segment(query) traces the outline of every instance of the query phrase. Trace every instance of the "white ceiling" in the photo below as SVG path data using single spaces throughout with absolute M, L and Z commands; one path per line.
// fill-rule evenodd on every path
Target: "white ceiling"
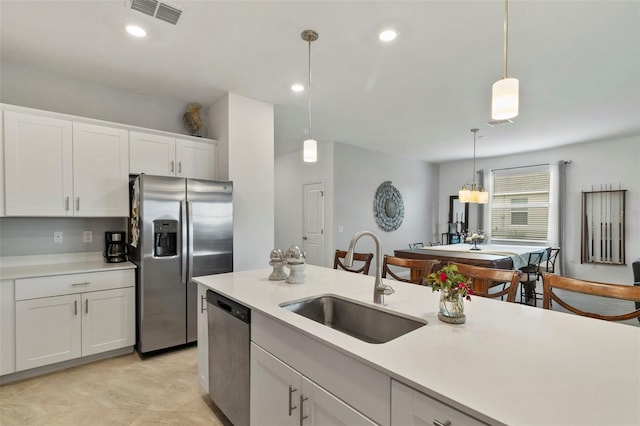
M 503 75 L 503 4 L 502 0 L 436 1 L 167 1 L 185 11 L 176 27 L 129 9 L 127 0 L 95 1 L 20 1 L 0 0 L 1 60 L 39 68 L 127 90 L 209 105 L 228 91 L 275 105 L 276 155 L 299 150 L 308 130 L 306 95 L 291 92 L 290 84 L 307 81 L 307 44 L 299 36 L 307 27 L 319 31 L 319 39 L 312 44 L 312 105 L 313 135 L 320 143 L 335 141 L 436 162 L 472 157 L 473 146 L 472 126 L 481 128 L 477 150 L 480 157 L 529 151 L 567 144 L 640 134 L 640 1 L 572 1 L 512 0 L 510 4 L 509 75 L 520 79 L 520 114 L 512 124 L 489 128 L 491 84 Z M 147 28 L 149 36 L 139 41 L 124 33 L 123 24 L 137 21 Z M 401 33 L 395 42 L 383 46 L 377 39 L 377 33 L 390 25 Z

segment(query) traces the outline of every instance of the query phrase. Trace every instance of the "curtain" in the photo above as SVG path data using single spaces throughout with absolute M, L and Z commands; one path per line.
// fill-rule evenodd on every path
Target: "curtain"
M 571 161 L 562 160 L 558 162 L 558 192 L 557 203 L 558 207 L 557 212 L 557 223 L 558 245 L 561 249 L 559 260 L 559 274 L 564 275 L 568 271 L 567 266 L 566 254 L 565 250 L 566 246 L 565 227 L 565 216 L 567 195 L 566 192 L 566 170 Z

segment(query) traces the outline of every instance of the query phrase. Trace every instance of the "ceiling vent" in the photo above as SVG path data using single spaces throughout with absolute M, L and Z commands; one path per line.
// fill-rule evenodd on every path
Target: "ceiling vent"
M 175 25 L 178 21 L 182 13 L 183 12 L 179 9 L 166 3 L 155 0 L 131 0 L 130 5 L 131 9 L 135 10 L 158 19 Z

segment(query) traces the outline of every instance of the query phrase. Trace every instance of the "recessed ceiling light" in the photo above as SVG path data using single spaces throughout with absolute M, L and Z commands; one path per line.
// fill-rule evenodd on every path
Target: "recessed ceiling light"
M 300 92 L 304 91 L 304 86 L 301 84 L 294 84 L 291 86 L 291 90 L 295 92 Z
M 142 28 L 138 26 L 134 25 L 127 25 L 126 27 L 126 31 L 131 35 L 135 37 L 141 38 L 146 36 L 146 31 Z
M 394 40 L 397 36 L 397 32 L 394 30 L 384 30 L 386 31 L 382 31 L 379 35 L 379 40 L 383 41 L 384 42 L 390 42 Z

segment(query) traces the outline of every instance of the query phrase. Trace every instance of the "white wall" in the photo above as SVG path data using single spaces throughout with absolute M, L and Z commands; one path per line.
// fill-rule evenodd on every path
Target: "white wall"
M 426 243 L 440 239 L 434 224 L 438 213 L 438 166 L 423 161 L 367 150 L 336 142 L 334 150 L 334 248 L 346 249 L 355 232 L 366 230 L 376 233 L 381 239 L 383 254 L 393 254 L 394 249 L 408 248 L 408 244 L 414 242 Z M 373 212 L 374 198 L 377 188 L 385 181 L 391 181 L 402 195 L 404 204 L 404 217 L 402 225 L 396 231 L 386 232 L 377 226 Z M 366 237 L 359 241 L 356 250 L 360 252 L 375 252 L 375 246 L 372 239 Z M 341 233 L 337 231 L 340 225 L 345 230 Z
M 182 100 L 140 94 L 121 90 L 33 68 L 28 68 L 2 61 L 0 65 L 0 102 L 10 104 L 126 124 L 183 134 L 189 134 L 182 122 L 182 116 L 189 102 Z M 204 125 L 206 121 L 206 110 L 201 110 Z M 200 131 L 203 136 L 207 136 L 206 127 Z
M 476 169 L 502 168 L 547 163 L 555 163 L 561 160 L 572 161 L 567 167 L 567 195 L 565 225 L 565 236 L 566 246 L 562 248 L 561 256 L 566 258 L 568 269 L 562 274 L 576 278 L 606 282 L 629 283 L 633 281 L 630 263 L 640 257 L 640 136 L 636 136 L 596 142 L 575 144 L 548 150 L 516 155 L 476 159 Z M 580 264 L 581 224 L 581 208 L 582 192 L 600 188 L 601 184 L 611 184 L 615 190 L 621 184 L 623 189 L 627 189 L 626 202 L 627 209 L 626 228 L 626 266 L 587 264 Z M 472 161 L 449 162 L 440 166 L 440 206 L 438 214 L 440 230 L 445 231 L 448 214 L 448 197 L 455 194 L 468 176 L 463 172 L 472 169 Z M 470 229 L 477 229 L 475 205 L 470 205 Z
M 272 105 L 229 93 L 210 107 L 209 122 L 212 132 L 222 137 L 227 136 L 227 140 L 221 143 L 228 151 L 228 179 L 233 181 L 234 189 L 234 271 L 268 267 L 269 253 L 274 247 L 274 111 Z
M 318 143 L 318 161 L 314 163 L 304 163 L 302 159 L 302 152 L 299 151 L 276 157 L 275 162 L 275 247 L 285 251 L 292 245 L 303 247 L 303 185 L 316 182 L 323 182 L 325 191 L 324 201 L 325 239 L 324 266 L 333 267 L 333 203 L 334 195 L 333 172 L 333 162 L 334 143 Z

